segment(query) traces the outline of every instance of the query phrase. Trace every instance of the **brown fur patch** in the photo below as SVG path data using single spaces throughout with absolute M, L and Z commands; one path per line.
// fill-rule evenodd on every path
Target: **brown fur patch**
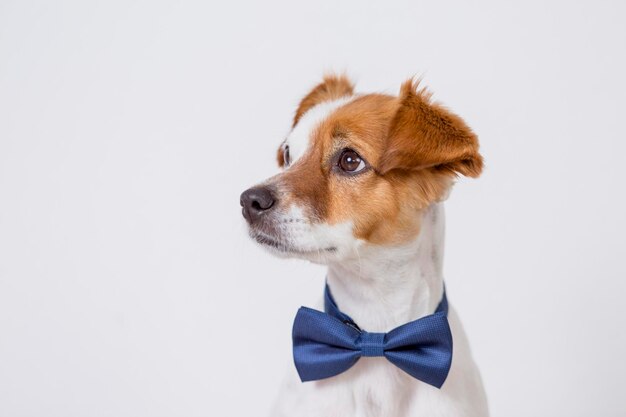
M 322 144 L 317 142 L 308 153 L 307 156 L 300 159 L 292 166 L 282 174 L 281 184 L 286 185 L 290 195 L 287 198 L 301 207 L 308 208 L 307 214 L 312 221 L 324 221 L 327 217 L 328 211 L 329 189 L 327 186 L 330 174 L 325 168 L 323 162 L 324 157 Z

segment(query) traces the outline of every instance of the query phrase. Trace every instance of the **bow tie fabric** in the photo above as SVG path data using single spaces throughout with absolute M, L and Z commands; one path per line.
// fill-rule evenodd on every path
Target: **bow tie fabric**
M 347 315 L 340 311 L 331 294 L 327 284 L 325 294 L 325 313 L 302 306 L 298 311 L 293 326 L 293 353 L 295 365 L 302 382 L 323 379 L 337 375 L 348 370 L 362 357 L 383 357 L 413 377 L 440 389 L 447 377 L 452 359 L 452 336 L 447 318 L 448 306 L 445 290 L 441 301 L 434 314 L 419 319 L 400 326 L 387 333 L 371 333 L 363 330 Z

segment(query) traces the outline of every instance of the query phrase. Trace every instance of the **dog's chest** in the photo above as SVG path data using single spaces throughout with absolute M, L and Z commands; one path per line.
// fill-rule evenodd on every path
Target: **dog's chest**
M 342 374 L 332 378 L 303 384 L 298 380 L 293 380 L 286 388 L 278 404 L 280 408 L 285 408 L 272 416 L 302 417 L 307 416 L 325 417 L 330 416 L 379 417 L 388 416 L 401 417 L 407 415 L 408 405 L 415 394 L 415 382 L 401 371 L 381 358 L 363 358 L 349 370 Z
M 392 416 L 401 416 L 406 415 L 406 407 L 415 392 L 415 386 L 414 381 L 400 370 L 389 363 L 383 358 L 362 358 L 355 367 L 354 372 L 351 376 L 352 386 L 352 394 L 354 402 L 351 406 L 353 415 L 367 417 Z

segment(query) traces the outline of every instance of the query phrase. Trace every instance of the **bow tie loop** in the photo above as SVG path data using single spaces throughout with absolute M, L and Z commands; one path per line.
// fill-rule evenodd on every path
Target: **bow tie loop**
M 368 357 L 379 357 L 384 356 L 385 348 L 385 333 L 376 333 L 362 332 L 356 344 L 361 353 L 361 356 Z

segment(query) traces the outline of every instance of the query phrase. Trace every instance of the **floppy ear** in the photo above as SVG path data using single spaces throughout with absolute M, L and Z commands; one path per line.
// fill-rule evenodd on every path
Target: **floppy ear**
M 322 102 L 334 100 L 346 96 L 352 95 L 354 91 L 354 87 L 350 80 L 345 75 L 339 75 L 329 74 L 324 77 L 323 82 L 314 87 L 301 101 L 294 117 L 293 126 L 297 124 L 302 115 L 314 106 Z
M 441 106 L 431 101 L 431 94 L 424 89 L 417 90 L 418 83 L 410 79 L 402 85 L 400 93 L 400 105 L 391 123 L 387 140 L 386 150 L 380 162 L 379 171 L 383 174 L 395 169 L 414 170 L 429 168 L 450 173 L 456 175 L 460 174 L 471 177 L 479 177 L 483 167 L 483 160 L 478 151 L 479 145 L 477 137 L 461 118 Z

